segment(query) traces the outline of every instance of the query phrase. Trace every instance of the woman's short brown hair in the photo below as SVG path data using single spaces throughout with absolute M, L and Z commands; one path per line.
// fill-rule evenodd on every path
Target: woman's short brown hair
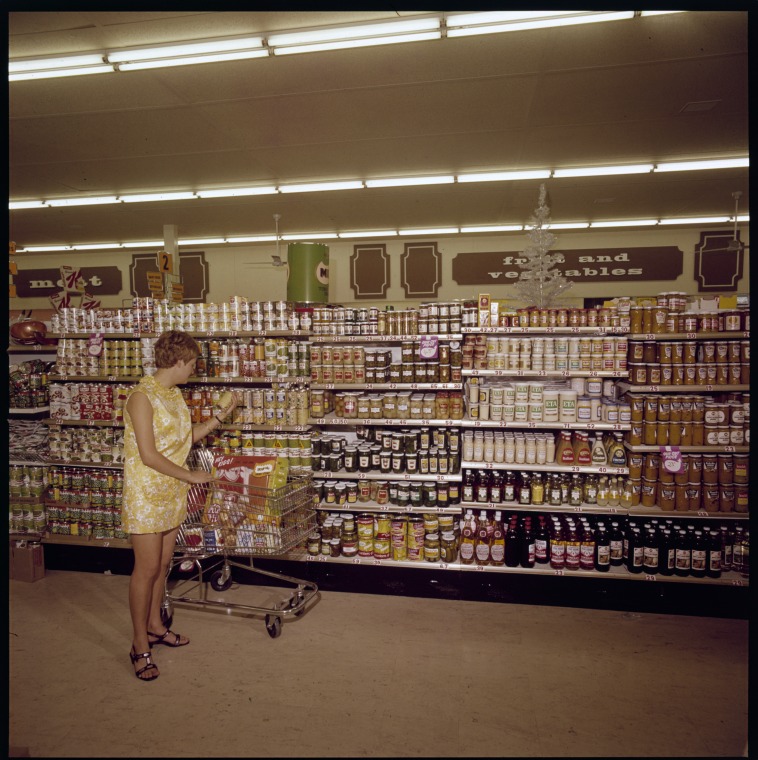
M 171 368 L 180 360 L 187 362 L 196 358 L 201 352 L 199 345 L 188 333 L 176 330 L 172 330 L 162 333 L 158 338 L 154 347 L 155 363 L 157 368 Z

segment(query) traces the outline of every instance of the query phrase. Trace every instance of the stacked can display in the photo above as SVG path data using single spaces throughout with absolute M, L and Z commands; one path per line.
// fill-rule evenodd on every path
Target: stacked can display
M 121 526 L 121 513 L 123 482 L 123 473 L 119 472 L 79 468 L 50 466 L 48 476 L 48 486 L 45 498 L 49 533 L 58 535 L 91 536 L 96 539 L 119 538 L 127 537 Z
M 39 360 L 29 360 L 10 367 L 9 376 L 9 406 L 13 409 L 34 409 L 49 405 L 48 369 L 50 365 Z
M 110 427 L 98 428 L 81 427 L 74 428 L 51 425 L 48 442 L 50 459 L 57 462 L 74 463 L 123 464 L 123 429 Z
M 46 468 L 38 465 L 9 465 L 9 533 L 40 533 L 44 531 L 47 522 L 45 513 L 44 496 L 46 477 Z
M 464 336 L 463 351 L 463 369 L 573 371 L 599 371 L 625 373 L 627 369 L 627 338 L 623 336 L 594 336 L 584 335 L 579 337 L 565 336 L 529 337 L 468 334 Z
M 437 302 L 421 304 L 418 308 L 399 310 L 389 309 L 381 310 L 376 307 L 356 308 L 340 306 L 321 306 L 312 308 L 313 333 L 317 335 L 372 335 L 403 336 L 431 334 L 459 334 L 462 326 L 462 301 L 443 302 Z
M 307 344 L 301 341 L 271 338 L 239 339 L 234 338 L 224 339 L 213 338 L 208 340 L 199 340 L 201 354 L 196 362 L 195 377 L 203 377 L 231 379 L 242 378 L 275 380 L 280 379 L 304 379 L 310 376 L 310 364 Z
M 58 340 L 55 371 L 57 375 L 87 377 L 105 377 L 114 376 L 139 378 L 144 374 L 154 374 L 155 368 L 152 348 L 156 339 L 148 338 L 129 340 L 104 340 L 100 355 L 91 355 L 89 339 L 64 338 Z

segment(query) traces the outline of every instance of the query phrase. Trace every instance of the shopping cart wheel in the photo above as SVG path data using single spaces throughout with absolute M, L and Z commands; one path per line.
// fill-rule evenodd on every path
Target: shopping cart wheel
M 276 638 L 281 635 L 282 627 L 281 618 L 276 616 L 266 615 L 265 622 L 267 630 L 271 638 Z
M 231 574 L 228 570 L 225 576 L 224 570 L 216 570 L 210 577 L 209 581 L 211 586 L 215 591 L 222 592 L 230 588 L 232 584 L 232 578 Z

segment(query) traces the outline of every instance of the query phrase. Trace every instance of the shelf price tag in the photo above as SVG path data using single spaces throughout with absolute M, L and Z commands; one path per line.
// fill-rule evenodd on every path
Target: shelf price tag
M 656 581 L 656 575 L 652 574 L 645 574 L 645 576 L 644 576 L 646 581 Z

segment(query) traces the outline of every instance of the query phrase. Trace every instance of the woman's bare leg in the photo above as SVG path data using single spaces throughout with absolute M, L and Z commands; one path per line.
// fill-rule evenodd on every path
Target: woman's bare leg
M 147 633 L 153 591 L 156 581 L 156 577 L 160 575 L 162 544 L 162 534 L 158 533 L 149 534 L 133 534 L 131 538 L 134 554 L 134 568 L 130 579 L 129 592 L 129 604 L 133 627 L 133 651 L 137 653 L 150 652 Z M 135 664 L 135 671 L 145 665 L 145 660 L 138 660 Z M 157 671 L 151 670 L 146 675 L 154 676 Z
M 166 630 L 166 626 L 163 622 L 160 615 L 165 589 L 165 580 L 169 564 L 173 556 L 176 538 L 179 529 L 178 527 L 162 534 L 160 565 L 160 570 L 152 588 L 152 594 L 148 618 L 147 630 L 156 633 L 161 634 Z M 169 644 L 178 643 L 171 634 L 167 640 Z M 189 643 L 185 636 L 180 636 L 179 641 Z

